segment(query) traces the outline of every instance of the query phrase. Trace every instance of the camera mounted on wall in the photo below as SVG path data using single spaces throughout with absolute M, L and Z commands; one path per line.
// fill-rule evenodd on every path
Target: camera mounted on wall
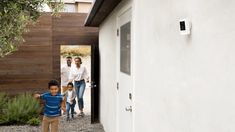
M 180 30 L 180 34 L 183 35 L 190 35 L 191 31 L 191 22 L 186 18 L 179 20 Z

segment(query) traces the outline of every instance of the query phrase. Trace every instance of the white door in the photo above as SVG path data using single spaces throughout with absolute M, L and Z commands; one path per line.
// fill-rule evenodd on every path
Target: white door
M 118 92 L 117 105 L 118 103 L 117 110 L 118 113 L 117 118 L 117 132 L 132 132 L 132 86 L 133 88 L 132 81 L 132 65 L 131 60 L 132 62 L 131 41 L 131 8 L 125 10 L 122 14 L 121 13 L 117 19 L 118 23 L 117 38 L 117 62 L 118 66 L 117 67 L 117 79 L 118 85 L 117 94 Z

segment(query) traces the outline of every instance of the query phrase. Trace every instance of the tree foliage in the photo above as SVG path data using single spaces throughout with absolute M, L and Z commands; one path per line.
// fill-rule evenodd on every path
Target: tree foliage
M 20 43 L 22 43 L 24 39 L 22 38 L 23 33 L 27 31 L 27 25 L 36 21 L 40 15 L 40 10 L 44 7 L 42 6 L 46 4 L 50 6 L 53 14 L 51 15 L 55 15 L 59 10 L 63 9 L 63 3 L 59 0 L 0 0 L 0 57 L 3 57 L 13 52 L 14 51 L 16 51 Z

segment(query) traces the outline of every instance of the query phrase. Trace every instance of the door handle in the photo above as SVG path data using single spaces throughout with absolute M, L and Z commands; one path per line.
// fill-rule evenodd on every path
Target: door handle
M 91 88 L 94 88 L 98 86 L 94 83 L 96 82 L 91 82 L 90 85 Z
M 129 106 L 124 109 L 127 111 L 132 112 L 132 106 Z

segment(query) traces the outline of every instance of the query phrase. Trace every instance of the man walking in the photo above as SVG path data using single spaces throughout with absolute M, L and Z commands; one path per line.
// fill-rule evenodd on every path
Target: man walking
M 62 65 L 61 72 L 61 80 L 62 92 L 63 94 L 66 90 L 67 92 L 67 85 L 69 81 L 69 77 L 71 69 L 72 59 L 72 58 L 73 57 L 69 56 L 67 57 L 66 58 L 66 62 L 67 64 L 63 66 Z

